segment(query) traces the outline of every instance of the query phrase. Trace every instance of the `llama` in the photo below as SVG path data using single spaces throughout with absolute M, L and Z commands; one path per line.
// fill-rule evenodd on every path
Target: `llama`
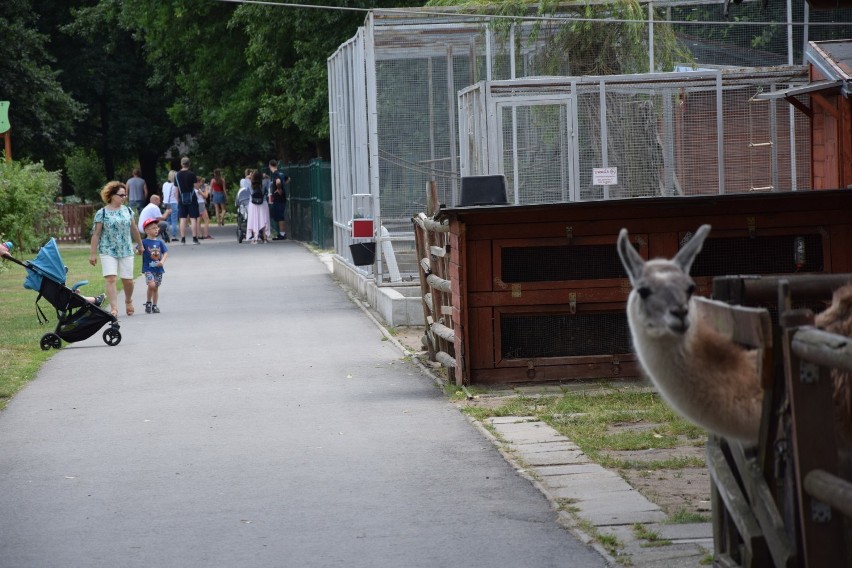
M 841 459 L 847 472 L 852 472 L 852 373 L 834 368 L 831 373 L 833 381 L 833 400 L 837 442 L 841 449 Z M 832 301 L 828 308 L 815 317 L 814 325 L 832 333 L 852 337 L 852 283 L 848 283 L 834 291 Z
M 655 259 L 645 262 L 629 242 L 627 229 L 621 229 L 617 243 L 617 250 L 633 287 L 627 301 L 627 315 L 634 347 L 642 368 L 671 407 L 687 419 L 718 435 L 752 445 L 757 444 L 763 393 L 758 379 L 755 352 L 745 350 L 720 334 L 708 323 L 696 317 L 693 296 L 695 285 L 688 273 L 711 227 L 703 224 L 683 248 L 671 259 Z

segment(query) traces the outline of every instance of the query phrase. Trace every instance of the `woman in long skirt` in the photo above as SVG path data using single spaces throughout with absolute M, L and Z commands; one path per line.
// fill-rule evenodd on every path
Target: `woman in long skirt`
M 269 210 L 267 203 L 267 195 L 263 188 L 262 179 L 262 175 L 257 169 L 252 173 L 251 180 L 251 199 L 248 205 L 247 220 L 247 238 L 251 239 L 252 244 L 256 244 L 259 238 L 263 243 L 268 242 L 270 221 Z

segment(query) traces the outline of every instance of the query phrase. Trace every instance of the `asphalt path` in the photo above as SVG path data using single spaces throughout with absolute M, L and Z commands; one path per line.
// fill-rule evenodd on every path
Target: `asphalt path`
M 0 415 L 0 567 L 372 567 L 604 567 L 604 559 L 560 527 L 547 500 L 448 402 L 432 380 L 406 359 L 334 280 L 318 257 L 298 243 L 237 244 L 232 227 L 214 228 L 213 239 L 198 245 L 171 245 L 160 301 L 161 314 L 144 314 L 144 280 L 137 279 L 134 317 L 121 317 L 122 343 L 109 348 L 98 335 L 63 347 Z

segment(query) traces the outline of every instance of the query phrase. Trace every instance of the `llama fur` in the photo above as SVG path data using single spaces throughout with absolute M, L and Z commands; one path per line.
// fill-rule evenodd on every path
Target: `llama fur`
M 837 441 L 838 445 L 844 453 L 844 461 L 852 462 L 852 404 L 852 373 L 832 368 L 831 374 L 833 382 L 833 401 Z M 852 283 L 848 283 L 834 291 L 831 303 L 828 308 L 815 317 L 815 325 L 829 332 L 848 337 L 852 337 Z M 852 464 L 847 464 L 847 469 L 852 470 Z
M 616 248 L 633 287 L 627 301 L 627 316 L 634 347 L 641 366 L 662 397 L 676 412 L 713 433 L 751 445 L 757 443 L 763 396 L 757 373 L 756 353 L 742 348 L 717 332 L 709 323 L 695 316 L 694 283 L 688 272 L 711 228 L 703 224 L 673 259 L 656 259 L 645 262 L 630 243 L 627 229 L 621 229 Z

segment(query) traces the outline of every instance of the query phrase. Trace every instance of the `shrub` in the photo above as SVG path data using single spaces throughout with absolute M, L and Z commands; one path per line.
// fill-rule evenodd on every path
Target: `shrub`
M 74 190 L 75 195 L 84 201 L 100 202 L 100 190 L 106 182 L 103 173 L 104 169 L 100 159 L 94 150 L 77 147 L 65 157 L 65 165 L 67 177 Z
M 0 163 L 0 239 L 13 241 L 20 251 L 34 251 L 50 237 L 63 229 L 63 220 L 54 203 L 60 188 L 60 173 L 47 171 L 42 163 L 30 164 L 14 161 Z

